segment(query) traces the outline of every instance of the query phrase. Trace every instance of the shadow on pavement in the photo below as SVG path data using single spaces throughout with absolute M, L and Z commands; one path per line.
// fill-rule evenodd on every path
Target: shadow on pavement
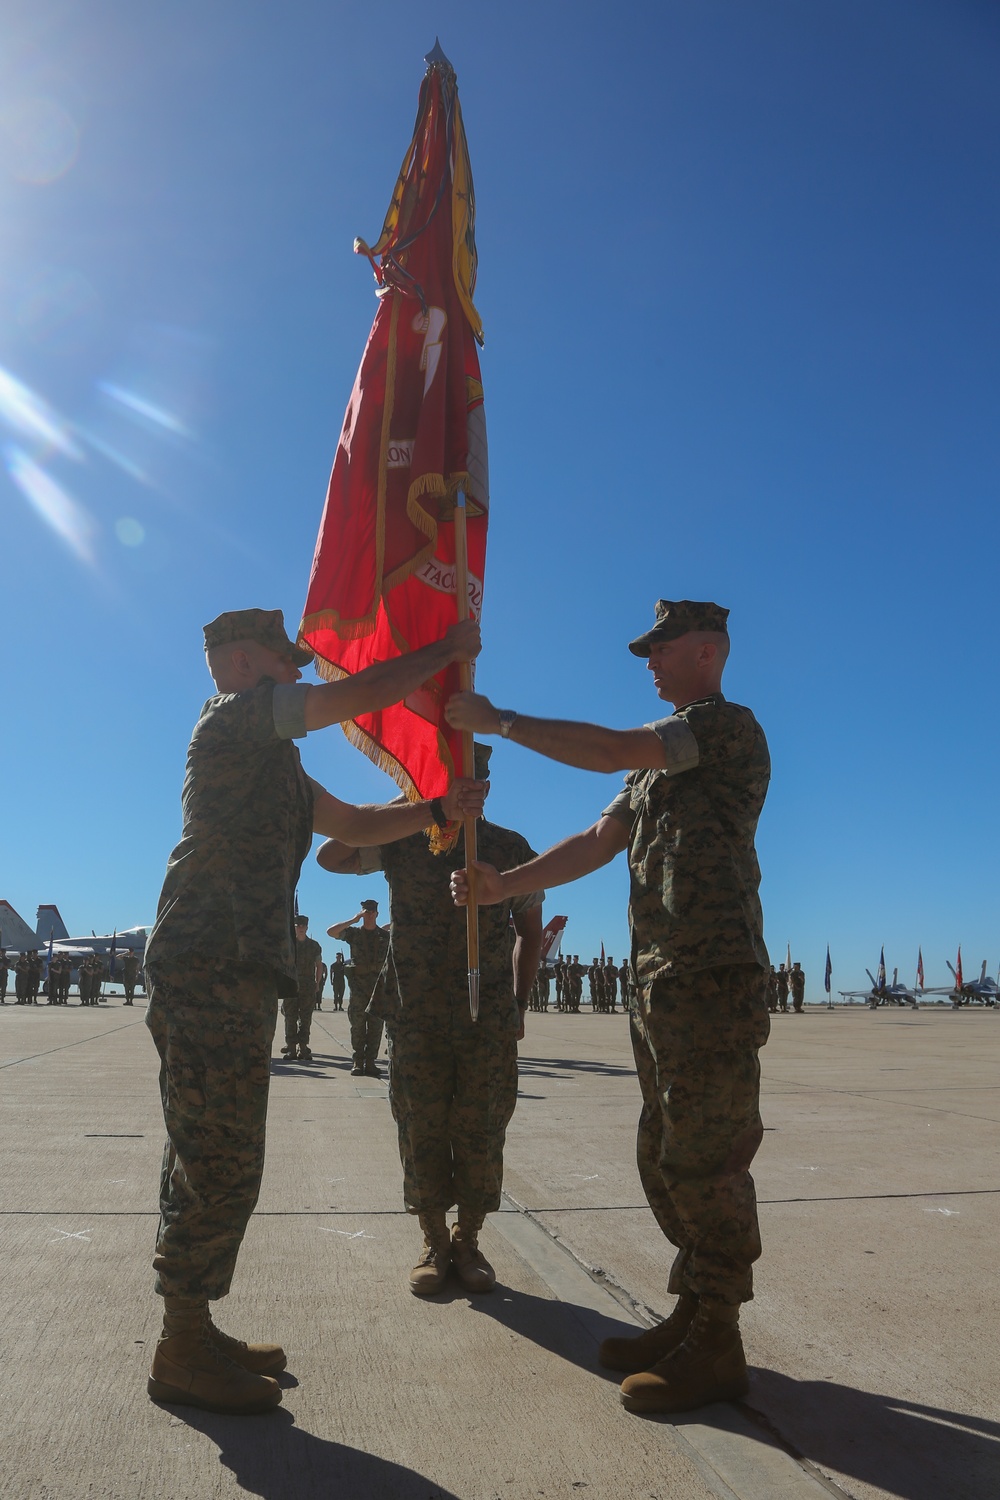
M 312 1063 L 292 1062 L 280 1057 L 271 1057 L 271 1074 L 272 1078 L 285 1077 L 294 1077 L 318 1079 L 324 1079 L 350 1071 L 352 1060 L 339 1057 L 333 1058 L 314 1053 Z
M 606 1337 L 631 1336 L 640 1331 L 634 1323 L 607 1316 L 593 1309 L 566 1302 L 509 1289 L 498 1283 L 494 1293 L 488 1296 L 468 1297 L 459 1287 L 449 1300 L 466 1297 L 472 1310 L 486 1315 L 518 1335 L 602 1379 L 620 1382 L 624 1376 L 602 1369 L 597 1360 L 597 1345 Z
M 615 1077 L 624 1077 L 635 1076 L 635 1068 L 631 1066 L 567 1059 L 539 1059 L 525 1056 L 519 1053 L 518 1060 L 518 1074 L 536 1077 L 558 1077 L 563 1073 L 577 1073 L 591 1075 Z
M 270 1500 L 314 1500 L 317 1495 L 336 1495 L 358 1500 L 458 1500 L 453 1494 L 418 1472 L 343 1444 L 320 1438 L 297 1427 L 291 1413 L 281 1408 L 265 1416 L 252 1418 L 225 1416 L 186 1407 L 172 1406 L 163 1408 L 218 1445 L 220 1464 L 230 1470 L 243 1492 Z
M 928 1406 L 884 1394 L 867 1392 L 829 1381 L 797 1381 L 773 1370 L 754 1370 L 746 1410 L 753 1417 L 759 1410 L 803 1456 L 825 1469 L 864 1482 L 902 1500 L 993 1500 L 1000 1492 L 1000 1423 L 950 1410 Z

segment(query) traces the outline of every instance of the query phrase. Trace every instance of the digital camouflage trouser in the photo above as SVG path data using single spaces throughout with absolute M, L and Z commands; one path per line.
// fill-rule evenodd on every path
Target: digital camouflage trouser
M 518 1098 L 517 1043 L 512 1031 L 501 1032 L 480 1022 L 475 1030 L 456 1033 L 389 1029 L 390 1103 L 397 1124 L 405 1206 L 413 1214 L 460 1206 L 482 1216 L 500 1208 L 505 1134 Z
M 316 991 L 314 986 L 304 993 L 300 984 L 300 993 L 293 997 L 287 997 L 282 1001 L 281 1009 L 284 1020 L 285 1043 L 288 1048 L 294 1051 L 297 1046 L 308 1049 L 309 1045 L 312 1017 L 316 1006 Z
M 362 1000 L 358 999 L 351 993 L 348 1005 L 348 1015 L 351 1037 L 351 1046 L 354 1063 L 363 1066 L 370 1066 L 375 1064 L 381 1047 L 384 1024 L 383 1018 L 367 1010 L 370 995 Z
M 631 1024 L 633 1048 L 643 1099 L 637 1138 L 637 1163 L 646 1197 L 663 1232 L 679 1251 L 672 1268 L 668 1290 L 676 1295 L 686 1289 L 697 1295 L 736 1304 L 753 1298 L 752 1265 L 761 1252 L 754 1183 L 748 1169 L 764 1133 L 759 1113 L 759 1051 L 769 1032 L 765 970 L 753 964 L 706 969 L 670 979 L 656 980 L 642 989 L 633 1009 Z
M 160 1223 L 153 1264 L 157 1273 L 156 1290 L 162 1295 L 217 1299 L 227 1295 L 246 1226 L 257 1200 L 263 1167 L 271 1049 L 277 1014 L 275 978 L 247 965 L 240 975 L 235 964 L 222 967 L 207 960 L 189 960 L 182 964 L 163 964 L 148 976 L 149 1002 L 146 1020 L 161 1059 L 160 1088 L 167 1135 L 160 1184 Z

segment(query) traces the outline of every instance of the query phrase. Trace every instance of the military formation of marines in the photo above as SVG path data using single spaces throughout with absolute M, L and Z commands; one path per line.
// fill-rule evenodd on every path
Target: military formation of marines
M 109 974 L 108 968 L 96 953 L 77 961 L 68 953 L 56 953 L 47 964 L 47 973 L 42 955 L 37 949 L 19 955 L 13 966 L 16 1004 L 39 1005 L 39 995 L 44 995 L 47 1005 L 68 1006 L 73 968 L 77 969 L 77 983 L 81 1006 L 97 1006 L 102 998 L 102 987 Z M 125 1005 L 133 1006 L 135 989 L 140 975 L 140 963 L 137 955 L 129 950 L 122 959 Z M 10 970 L 10 959 L 4 950 L 0 950 L 0 1004 L 5 1004 Z
M 388 1033 L 390 1101 L 398 1132 L 405 1206 L 419 1221 L 425 1243 L 408 1283 L 421 1298 L 441 1291 L 452 1270 L 470 1294 L 492 1291 L 496 1276 L 478 1245 L 483 1221 L 499 1205 L 505 1132 L 517 1099 L 517 1043 L 528 1007 L 549 1007 L 549 971 L 537 977 L 544 890 L 581 877 L 627 850 L 631 880 L 629 961 L 562 959 L 554 966 L 556 1008 L 578 1012 L 586 975 L 595 1011 L 627 1004 L 642 1101 L 636 1156 L 647 1201 L 676 1254 L 668 1285 L 678 1302 L 666 1322 L 631 1339 L 605 1339 L 600 1362 L 627 1375 L 620 1392 L 628 1410 L 670 1413 L 744 1395 L 748 1387 L 738 1312 L 753 1295 L 752 1267 L 761 1250 L 750 1164 L 761 1139 L 758 1051 L 768 1037 L 769 960 L 763 942 L 754 836 L 770 773 L 766 740 L 753 715 L 720 692 L 729 645 L 727 610 L 711 603 L 660 600 L 652 628 L 629 644 L 675 712 L 637 730 L 527 717 L 470 692 L 453 696 L 444 711 L 454 728 L 503 738 L 582 770 L 626 770 L 625 788 L 590 828 L 536 856 L 522 835 L 482 820 L 488 770 L 481 745 L 474 779 L 456 779 L 445 798 L 362 807 L 340 801 L 304 773 L 295 739 L 402 700 L 451 661 L 472 661 L 481 647 L 476 623 L 463 620 L 434 645 L 330 684 L 300 683 L 311 654 L 288 640 L 280 611 L 245 610 L 221 615 L 204 629 L 207 660 L 217 691 L 203 707 L 188 750 L 181 839 L 171 856 L 146 959 L 149 1027 L 162 1059 L 161 1092 L 167 1135 L 154 1266 L 165 1315 L 147 1388 L 152 1398 L 232 1413 L 265 1412 L 280 1403 L 285 1353 L 278 1344 L 247 1344 L 218 1330 L 208 1304 L 226 1295 L 260 1183 L 271 1047 L 279 998 L 284 1001 L 287 1056 L 308 1061 L 308 1016 L 317 1001 L 321 956 L 293 915 L 296 881 L 315 832 L 326 837 L 317 859 L 330 872 L 359 875 L 382 870 L 390 888 L 390 922 L 382 928 L 374 901 L 328 930 L 352 952 L 331 966 L 336 1009 L 349 983 L 353 1074 L 375 1076 L 383 1025 Z M 464 817 L 480 818 L 476 888 L 481 930 L 480 1017 L 469 1018 L 463 906 L 469 891 L 462 832 L 444 855 L 431 856 L 424 830 L 459 825 Z
M 767 977 L 767 998 L 768 1008 L 771 1013 L 788 1013 L 788 1001 L 790 995 L 792 1000 L 792 1009 L 794 1013 L 803 1013 L 804 1006 L 806 977 L 800 963 L 796 960 L 789 969 L 784 963 L 780 964 L 777 972 L 771 964 Z

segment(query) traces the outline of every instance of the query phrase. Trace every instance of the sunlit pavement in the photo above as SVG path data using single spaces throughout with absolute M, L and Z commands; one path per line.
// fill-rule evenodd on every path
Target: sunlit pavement
M 216 1308 L 219 1324 L 241 1337 L 282 1338 L 290 1355 L 283 1408 L 266 1418 L 229 1418 L 148 1403 L 144 1380 L 158 1324 L 149 1268 L 162 1137 L 154 1052 L 137 1008 L 115 1001 L 96 1009 L 5 1006 L 0 1012 L 0 1136 L 6 1355 L 0 1375 L 0 1494 L 26 1500 L 332 1496 L 416 1500 L 580 1496 L 696 1500 L 708 1495 L 773 1500 L 841 1493 L 923 1500 L 992 1500 L 1000 1491 L 997 1126 L 1000 1121 L 1000 1014 L 994 1012 L 822 1010 L 777 1017 L 763 1060 L 765 1137 L 756 1165 L 764 1251 L 743 1329 L 754 1378 L 748 1402 L 669 1422 L 628 1416 L 594 1358 L 600 1337 L 670 1308 L 664 1288 L 671 1255 L 642 1200 L 632 1153 L 638 1105 L 625 1017 L 533 1015 L 521 1051 L 521 1100 L 508 1139 L 505 1207 L 483 1234 L 501 1283 L 492 1297 L 468 1299 L 456 1285 L 443 1298 L 420 1302 L 405 1287 L 421 1236 L 400 1205 L 399 1166 L 384 1082 L 349 1077 L 346 1016 L 324 1010 L 315 1017 L 313 1067 L 274 1060 L 267 1173 L 230 1298 Z

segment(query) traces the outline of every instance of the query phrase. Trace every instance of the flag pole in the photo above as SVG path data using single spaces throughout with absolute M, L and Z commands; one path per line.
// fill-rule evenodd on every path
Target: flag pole
M 468 878 L 467 919 L 468 975 L 470 1015 L 474 1023 L 478 1021 L 480 971 L 478 910 L 474 864 L 477 857 L 477 831 L 475 817 L 465 817 L 463 821 Z M 456 497 L 455 519 L 456 596 L 459 620 L 469 617 L 468 562 L 466 518 L 466 495 L 460 490 Z M 470 779 L 474 776 L 474 748 L 472 731 L 462 731 L 462 774 Z M 470 662 L 459 662 L 460 689 L 467 692 L 472 686 L 472 668 Z

